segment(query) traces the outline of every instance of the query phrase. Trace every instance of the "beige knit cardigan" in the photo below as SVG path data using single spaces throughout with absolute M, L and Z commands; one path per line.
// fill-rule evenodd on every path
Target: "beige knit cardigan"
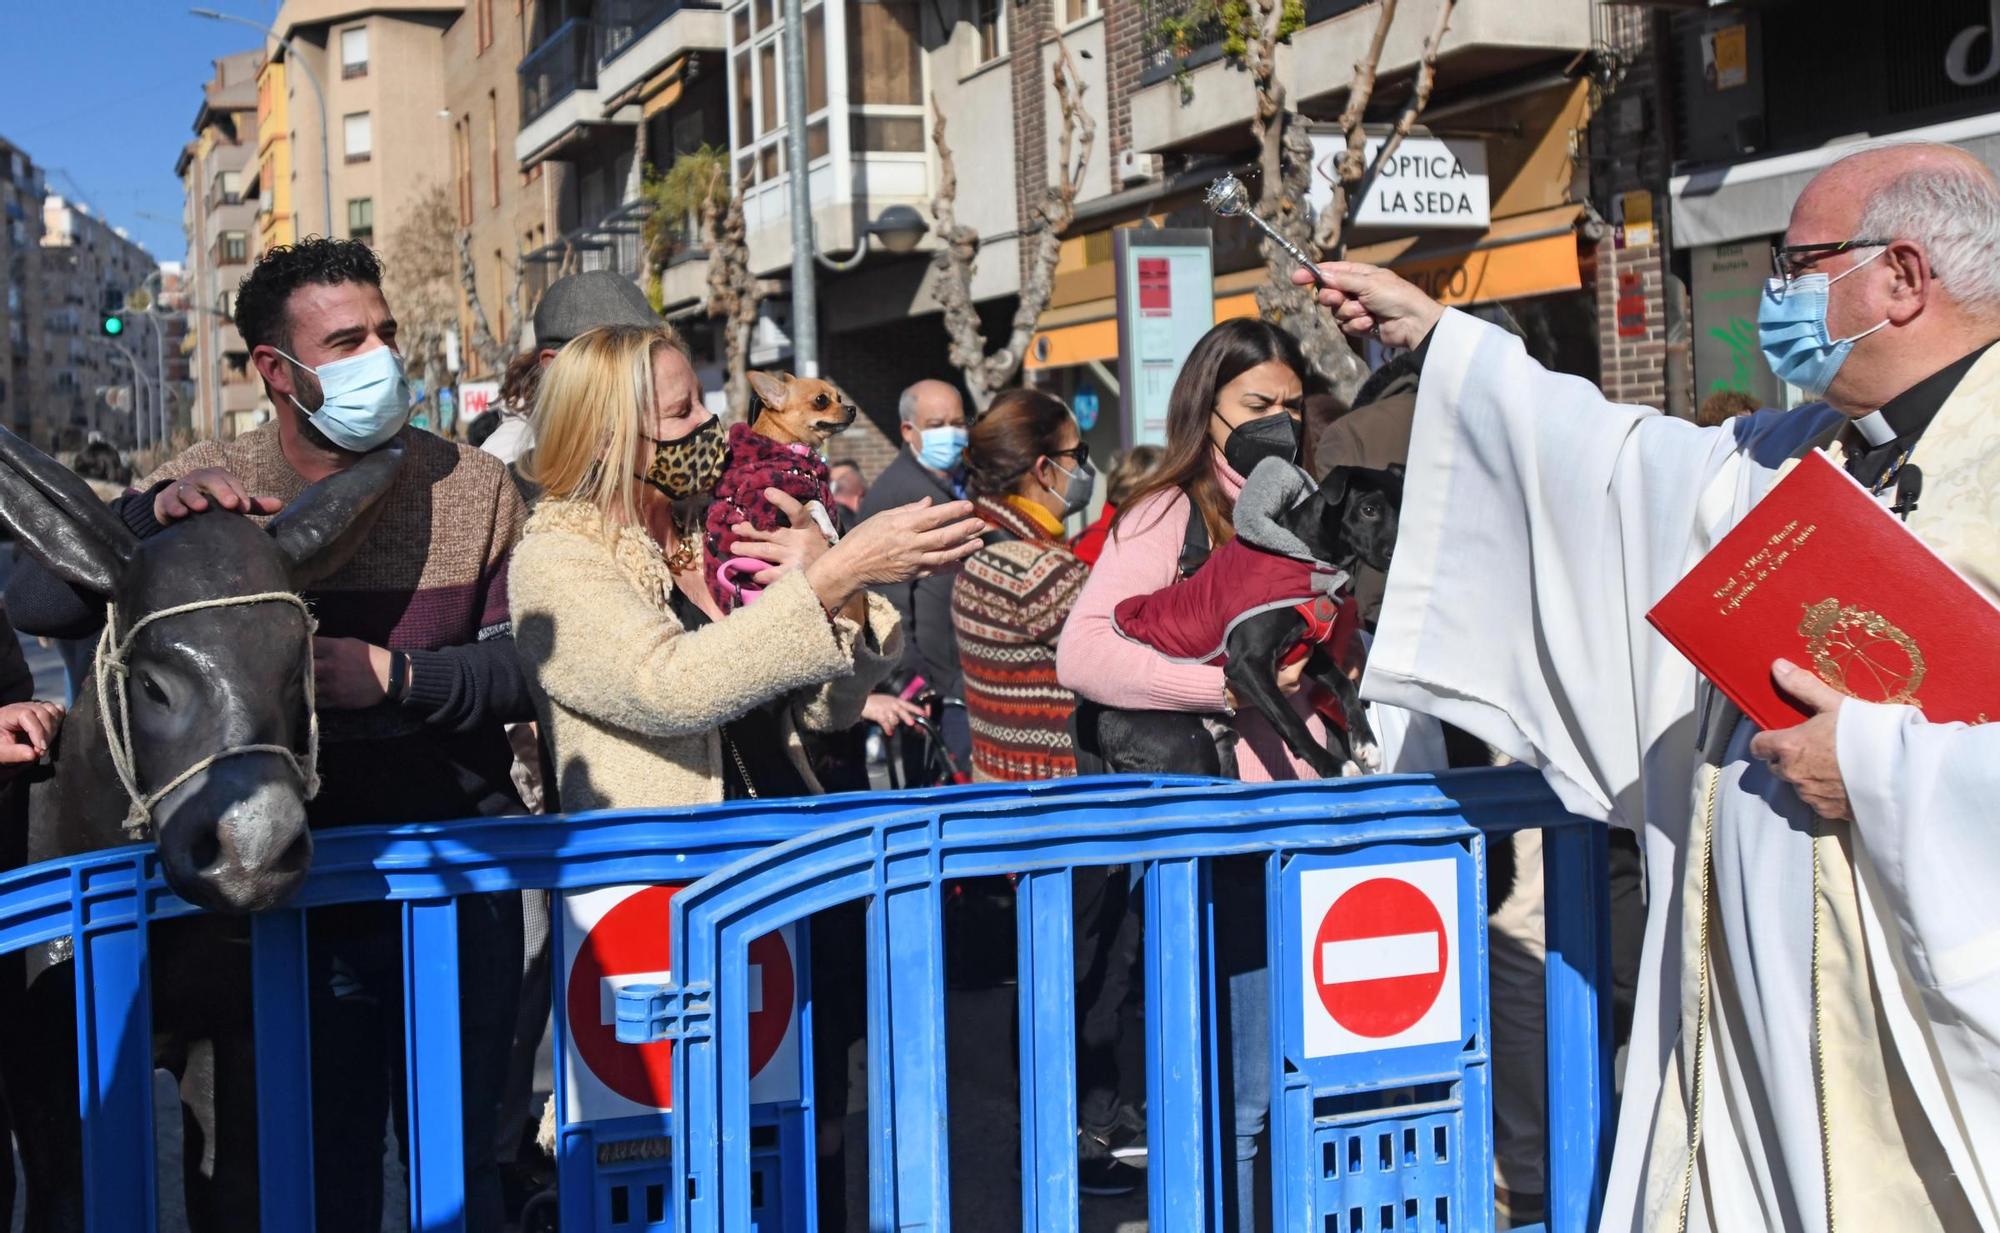
M 844 618 L 831 621 L 803 575 L 793 573 L 764 591 L 758 601 L 694 632 L 685 631 L 668 606 L 672 577 L 658 544 L 641 528 L 610 526 L 596 506 L 585 502 L 545 500 L 536 508 L 511 558 L 509 598 L 517 647 L 523 655 L 557 774 L 562 810 L 678 806 L 717 802 L 724 796 L 720 726 L 777 697 L 790 698 L 782 725 L 790 758 L 814 787 L 797 730 L 839 731 L 857 724 L 867 692 L 890 672 L 901 654 L 899 620 L 889 603 L 871 594 L 867 601 L 867 639 L 860 625 Z

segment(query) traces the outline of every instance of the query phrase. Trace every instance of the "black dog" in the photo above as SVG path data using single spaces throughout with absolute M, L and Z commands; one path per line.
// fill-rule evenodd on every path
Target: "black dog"
M 1260 466 L 1237 506 L 1238 538 L 1252 537 L 1240 552 L 1218 551 L 1181 587 L 1199 583 L 1210 570 L 1222 571 L 1205 593 L 1242 605 L 1245 591 L 1227 573 L 1245 562 L 1244 554 L 1279 540 L 1287 557 L 1304 556 L 1346 574 L 1359 561 L 1386 572 L 1394 552 L 1402 493 L 1403 469 L 1336 468 L 1316 490 L 1296 468 L 1268 462 Z M 1323 779 L 1381 768 L 1380 749 L 1362 706 L 1358 687 L 1337 664 L 1332 648 L 1319 640 L 1311 649 L 1305 675 L 1337 698 L 1346 723 L 1346 750 L 1339 755 L 1319 745 L 1276 685 L 1283 658 L 1316 630 L 1297 604 L 1275 603 L 1245 615 L 1227 614 L 1225 676 L 1236 700 L 1261 712 L 1290 748 Z M 1113 771 L 1235 776 L 1235 760 L 1223 717 L 1190 713 L 1102 709 L 1096 716 L 1097 750 Z M 1292 473 L 1282 481 L 1276 467 Z M 1253 491 L 1263 489 L 1262 508 Z M 1129 609 L 1120 605 L 1121 622 Z

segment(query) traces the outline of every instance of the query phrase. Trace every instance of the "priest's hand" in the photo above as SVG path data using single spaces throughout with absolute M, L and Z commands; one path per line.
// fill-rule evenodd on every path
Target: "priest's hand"
M 1847 696 L 1824 682 L 1814 674 L 1781 658 L 1773 663 L 1773 674 L 1779 689 L 1813 713 L 1813 717 L 1791 728 L 1757 733 L 1749 747 L 1750 754 L 1769 763 L 1775 776 L 1792 785 L 1801 799 L 1821 818 L 1852 821 L 1852 810 L 1837 759 L 1836 726 L 1840 707 Z
M 1354 262 L 1329 262 L 1318 265 L 1321 285 L 1315 296 L 1319 303 L 1333 310 L 1337 322 L 1347 333 L 1358 336 L 1376 334 L 1384 344 L 1401 348 L 1414 348 L 1427 336 L 1443 314 L 1444 308 L 1420 289 L 1385 268 Z M 1313 275 L 1304 269 L 1293 270 L 1293 281 L 1304 286 L 1313 282 Z

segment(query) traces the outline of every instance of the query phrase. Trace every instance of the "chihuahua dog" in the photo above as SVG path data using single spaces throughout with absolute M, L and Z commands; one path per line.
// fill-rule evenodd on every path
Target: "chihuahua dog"
M 1120 603 L 1113 624 L 1124 635 L 1186 662 L 1224 662 L 1225 677 L 1236 700 L 1262 714 L 1294 753 L 1324 779 L 1380 769 L 1380 753 L 1355 684 L 1338 663 L 1332 645 L 1340 599 L 1352 591 L 1349 572 L 1358 560 L 1385 572 L 1394 552 L 1402 490 L 1402 469 L 1337 468 L 1315 489 L 1303 471 L 1281 460 L 1267 460 L 1255 470 L 1235 508 L 1236 536 L 1182 583 Z M 1218 775 L 1235 774 L 1219 718 L 1201 714 L 1104 709 L 1096 722 L 1099 750 L 1114 770 Z M 1318 743 L 1276 684 L 1279 669 L 1305 656 L 1305 676 L 1332 695 L 1345 728 L 1346 750 L 1339 757 Z
M 828 440 L 852 425 L 859 410 L 832 382 L 782 373 L 753 372 L 747 375 L 759 403 L 748 423 L 730 426 L 723 471 L 705 518 L 707 561 L 704 574 L 711 594 L 725 613 L 756 596 L 748 580 L 768 565 L 754 558 L 729 558 L 725 549 L 732 527 L 745 522 L 762 531 L 788 527 L 789 518 L 764 496 L 765 489 L 777 488 L 801 503 L 830 542 L 839 539 L 830 511 L 833 503 L 828 465 L 822 453 Z

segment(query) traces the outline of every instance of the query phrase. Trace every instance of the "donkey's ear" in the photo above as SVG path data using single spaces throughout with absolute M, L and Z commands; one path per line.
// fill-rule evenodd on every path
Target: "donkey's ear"
M 379 517 L 384 499 L 405 461 L 405 448 L 398 441 L 371 452 L 345 470 L 313 484 L 271 521 L 267 528 L 288 565 L 294 587 L 304 588 L 330 575 L 347 562 Z
M 137 550 L 138 539 L 79 476 L 13 433 L 0 428 L 0 524 L 24 550 L 68 584 L 108 598 Z
M 763 405 L 774 408 L 784 404 L 792 378 L 789 374 L 752 371 L 746 375 L 751 386 Z

